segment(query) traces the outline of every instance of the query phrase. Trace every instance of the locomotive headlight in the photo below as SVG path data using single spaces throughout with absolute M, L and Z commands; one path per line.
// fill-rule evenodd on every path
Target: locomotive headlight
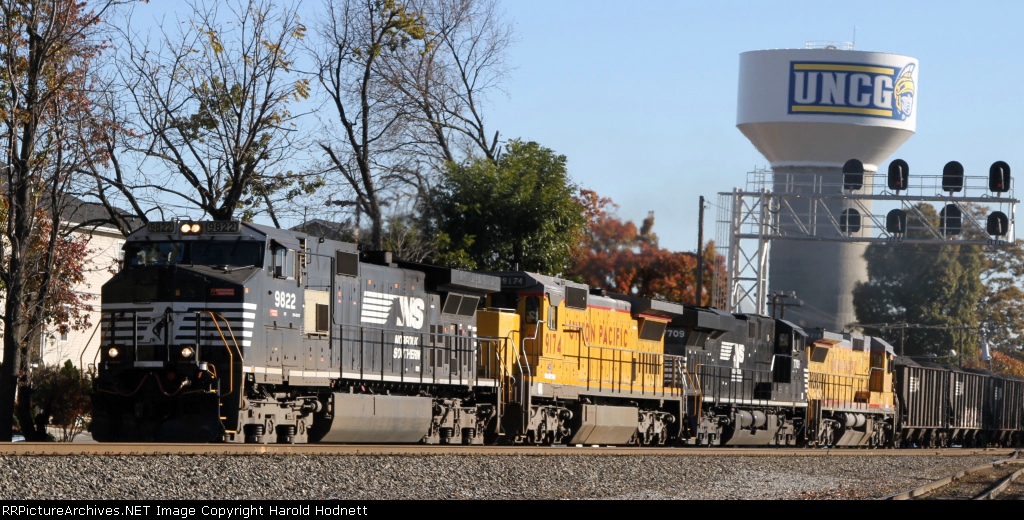
M 197 223 L 182 223 L 180 228 L 181 234 L 196 234 L 201 232 L 202 228 L 201 224 Z
M 191 358 L 194 354 L 194 350 L 191 346 L 187 346 L 182 348 L 181 352 L 181 356 L 183 359 L 187 359 Z
M 110 359 L 116 359 L 120 354 L 119 350 L 115 347 L 111 347 L 110 349 L 109 347 L 107 354 Z

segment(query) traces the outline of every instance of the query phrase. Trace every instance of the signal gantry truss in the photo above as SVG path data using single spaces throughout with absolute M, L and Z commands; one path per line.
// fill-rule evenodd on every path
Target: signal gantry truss
M 1001 162 L 994 163 L 987 175 L 963 175 L 963 167 L 954 161 L 947 164 L 943 175 L 907 175 L 906 162 L 898 159 L 890 163 L 888 175 L 864 171 L 858 160 L 849 161 L 841 174 L 835 170 L 825 172 L 781 171 L 758 169 L 748 173 L 746 189 L 719 193 L 716 238 L 717 244 L 727 244 L 724 269 L 728 278 L 726 283 L 714 283 L 713 306 L 739 313 L 741 302 L 753 304 L 758 312 L 765 314 L 767 305 L 767 274 L 771 242 L 781 240 L 875 243 L 905 243 L 975 245 L 998 247 L 1015 241 L 1014 218 L 1017 201 L 1012 194 L 1008 165 Z M 937 205 L 938 225 L 921 211 L 920 204 Z

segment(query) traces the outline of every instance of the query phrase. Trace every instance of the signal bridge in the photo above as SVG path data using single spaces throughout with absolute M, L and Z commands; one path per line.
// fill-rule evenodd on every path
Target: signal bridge
M 713 306 L 739 313 L 741 303 L 754 304 L 757 313 L 767 314 L 767 277 L 771 243 L 778 240 L 874 243 L 905 243 L 998 246 L 1014 242 L 1014 218 L 1017 201 L 1013 196 L 1009 165 L 1001 161 L 994 162 L 985 175 L 966 175 L 960 162 L 952 161 L 946 164 L 941 175 L 910 175 L 907 163 L 899 158 L 891 162 L 887 172 L 866 172 L 859 160 L 853 159 L 844 164 L 842 176 L 808 168 L 806 174 L 794 167 L 782 173 L 761 169 L 748 173 L 746 189 L 719 193 L 716 243 L 728 245 L 724 268 L 728 280 L 714 284 Z M 933 205 L 939 215 L 937 222 L 920 211 L 921 204 Z

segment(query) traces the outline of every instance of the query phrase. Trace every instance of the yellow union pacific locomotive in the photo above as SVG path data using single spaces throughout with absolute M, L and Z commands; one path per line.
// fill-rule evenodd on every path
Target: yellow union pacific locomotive
M 683 387 L 682 357 L 664 355 L 663 338 L 667 324 L 684 311 L 679 304 L 591 292 L 586 285 L 529 272 L 499 272 L 501 291 L 488 296 L 488 307 L 515 311 L 514 316 L 480 313 L 479 334 L 483 337 L 500 335 L 502 330 L 512 330 L 507 342 L 511 348 L 500 357 L 481 355 L 481 364 L 500 364 L 504 385 L 503 433 L 510 442 L 588 444 L 662 444 L 675 436 L 671 428 L 679 416 Z
M 894 395 L 892 362 L 895 355 L 892 346 L 880 338 L 847 333 L 836 333 L 818 329 L 808 329 L 808 442 L 822 446 L 867 446 L 874 447 L 893 446 L 894 440 L 896 413 Z

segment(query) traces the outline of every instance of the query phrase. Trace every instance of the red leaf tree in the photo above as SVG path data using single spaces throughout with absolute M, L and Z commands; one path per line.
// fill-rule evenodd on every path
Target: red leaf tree
M 71 184 L 89 162 L 105 160 L 99 137 L 111 126 L 92 112 L 93 79 L 91 65 L 106 45 L 100 33 L 101 17 L 122 0 L 96 0 L 90 5 L 78 0 L 0 0 L 0 137 L 0 197 L 6 214 L 0 229 L 0 280 L 4 293 L 2 312 L 3 338 L 3 363 L 0 372 L 0 441 L 11 441 L 14 406 L 19 377 L 27 372 L 27 350 L 42 323 L 54 294 L 64 289 L 58 275 L 59 235 L 46 229 L 59 229 Z M 45 243 L 42 256 L 34 244 Z
M 697 254 L 690 252 L 673 252 L 659 247 L 657 235 L 653 231 L 655 219 L 652 211 L 638 228 L 632 221 L 623 221 L 616 216 L 618 206 L 613 201 L 590 190 L 581 190 L 580 201 L 586 209 L 589 224 L 586 235 L 575 256 L 575 268 L 568 274 L 591 286 L 622 294 L 629 294 L 687 304 L 697 303 L 696 286 Z M 701 306 L 710 304 L 714 270 L 716 254 L 713 242 L 705 246 Z

